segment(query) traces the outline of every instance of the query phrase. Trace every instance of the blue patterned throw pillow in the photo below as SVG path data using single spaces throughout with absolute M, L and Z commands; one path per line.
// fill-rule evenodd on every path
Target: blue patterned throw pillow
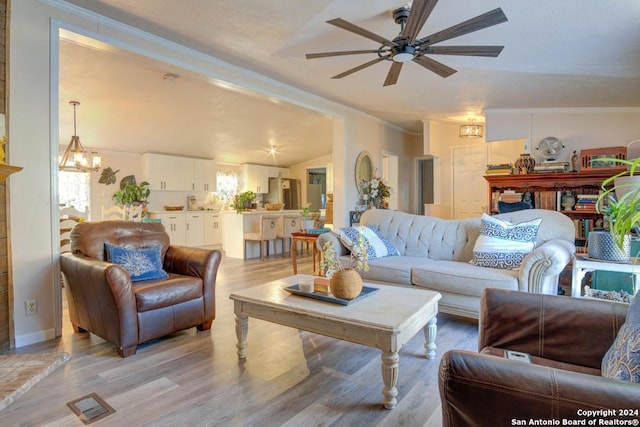
M 481 233 L 474 246 L 472 264 L 479 266 L 504 269 L 518 268 L 524 259 L 535 247 L 538 230 L 542 220 L 541 218 L 514 224 L 483 214 L 481 221 Z
M 370 225 L 365 226 L 343 228 L 333 231 L 337 234 L 344 245 L 351 250 L 361 238 L 369 259 L 373 259 L 389 256 L 398 256 L 399 252 L 380 232 L 377 227 Z
M 162 269 L 161 251 L 162 247 L 158 246 L 147 248 L 133 249 L 115 245 L 109 243 L 105 243 L 107 261 L 113 263 L 123 266 L 130 274 L 132 281 L 138 281 L 168 278 L 168 274 Z
M 627 314 L 625 322 L 619 331 L 614 342 L 603 358 L 601 369 L 602 376 L 618 380 L 634 383 L 640 383 L 640 297 L 638 292 L 632 301 Z

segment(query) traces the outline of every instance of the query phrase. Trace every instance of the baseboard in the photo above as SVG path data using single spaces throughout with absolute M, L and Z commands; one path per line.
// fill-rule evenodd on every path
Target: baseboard
M 55 338 L 55 329 L 48 329 L 42 331 L 21 335 L 16 335 L 15 340 L 15 344 L 16 348 L 18 348 L 29 345 L 49 340 Z

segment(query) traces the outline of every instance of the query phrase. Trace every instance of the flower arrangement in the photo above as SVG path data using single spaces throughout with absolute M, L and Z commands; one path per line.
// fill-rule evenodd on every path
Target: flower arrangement
M 360 270 L 365 272 L 369 270 L 368 259 L 368 254 L 365 241 L 361 232 L 358 240 L 351 249 L 350 260 L 348 267 L 345 268 L 339 260 L 333 244 L 329 241 L 325 241 L 321 248 L 322 255 L 320 268 L 324 273 L 327 278 L 330 278 L 338 271 L 349 269 L 353 269 Z
M 383 179 L 374 176 L 370 181 L 362 180 L 361 187 L 361 191 L 364 197 L 362 198 L 368 199 L 374 207 L 379 208 L 384 207 L 385 202 L 389 197 L 391 193 L 391 188 L 387 185 Z

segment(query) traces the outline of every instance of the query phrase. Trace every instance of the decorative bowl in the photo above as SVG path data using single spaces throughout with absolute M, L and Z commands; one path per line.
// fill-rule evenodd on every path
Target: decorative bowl
M 164 208 L 167 211 L 180 211 L 184 210 L 184 205 L 165 205 Z

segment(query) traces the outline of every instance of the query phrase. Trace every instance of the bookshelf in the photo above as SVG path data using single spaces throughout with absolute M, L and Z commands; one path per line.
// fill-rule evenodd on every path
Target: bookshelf
M 594 199 L 600 192 L 602 182 L 616 173 L 616 170 L 606 169 L 608 170 L 593 170 L 578 172 L 536 173 L 520 175 L 489 175 L 483 176 L 489 185 L 489 214 L 497 214 L 497 201 L 507 195 L 506 201 L 512 201 L 520 195 L 530 192 L 535 208 L 557 210 L 571 218 L 576 226 L 576 245 L 579 250 L 585 248 L 589 230 L 602 226 L 602 215 L 598 214 L 593 203 Z M 576 206 L 571 210 L 563 210 L 561 203 L 561 195 L 567 191 L 571 191 L 576 198 Z

